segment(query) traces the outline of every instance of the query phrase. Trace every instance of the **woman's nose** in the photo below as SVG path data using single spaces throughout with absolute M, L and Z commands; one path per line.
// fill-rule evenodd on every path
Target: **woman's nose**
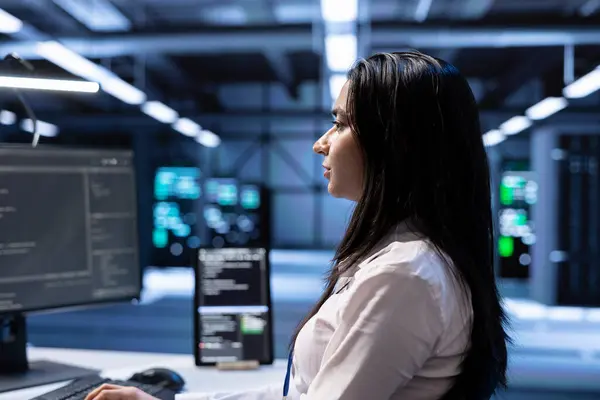
M 313 147 L 313 151 L 318 154 L 325 155 L 327 155 L 329 150 L 329 144 L 327 138 L 327 133 L 326 133 L 318 139 L 314 144 Z

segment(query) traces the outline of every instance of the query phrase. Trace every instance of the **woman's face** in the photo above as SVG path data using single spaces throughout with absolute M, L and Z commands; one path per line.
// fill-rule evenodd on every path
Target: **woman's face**
M 345 83 L 336 101 L 332 112 L 335 118 L 332 128 L 325 132 L 323 136 L 316 141 L 313 147 L 315 152 L 324 156 L 323 166 L 325 170 L 324 175 L 328 182 L 328 192 L 335 197 L 358 201 L 362 193 L 363 187 L 363 177 L 364 163 L 362 151 L 350 128 L 346 108 L 346 104 L 348 93 L 348 82 Z

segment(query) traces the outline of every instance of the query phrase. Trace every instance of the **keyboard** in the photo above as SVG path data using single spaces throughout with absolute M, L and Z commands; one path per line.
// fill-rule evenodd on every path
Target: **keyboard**
M 103 384 L 111 384 L 123 386 L 136 387 L 149 394 L 161 400 L 174 400 L 175 394 L 172 390 L 167 389 L 161 386 L 148 385 L 132 381 L 124 381 L 107 379 L 97 375 L 93 375 L 78 379 L 60 388 L 31 399 L 32 400 L 84 400 L 87 395 L 93 390 Z

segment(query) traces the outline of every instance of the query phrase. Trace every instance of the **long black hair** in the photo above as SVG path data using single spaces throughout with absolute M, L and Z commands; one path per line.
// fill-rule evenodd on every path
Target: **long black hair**
M 462 362 L 461 372 L 443 399 L 452 400 L 488 400 L 498 388 L 506 388 L 507 348 L 506 317 L 496 285 L 493 264 L 493 230 L 489 168 L 481 133 L 477 103 L 466 80 L 452 64 L 416 51 L 377 54 L 356 63 L 348 73 L 348 97 L 346 110 L 352 131 L 364 153 L 365 166 L 363 192 L 355 207 L 344 236 L 336 252 L 323 295 L 295 332 L 292 347 L 302 326 L 313 316 L 332 293 L 338 278 L 358 261 L 365 258 L 393 227 L 404 221 L 419 221 L 418 232 L 427 237 L 440 255 L 449 261 L 448 266 L 460 284 L 470 292 L 473 313 L 470 345 Z

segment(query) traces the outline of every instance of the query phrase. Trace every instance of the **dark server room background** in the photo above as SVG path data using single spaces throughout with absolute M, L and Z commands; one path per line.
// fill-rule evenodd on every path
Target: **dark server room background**
M 311 152 L 313 141 L 329 128 L 332 99 L 344 81 L 344 71 L 354 59 L 376 52 L 415 48 L 454 63 L 469 80 L 480 107 L 482 128 L 491 166 L 496 240 L 496 271 L 515 339 L 510 349 L 511 387 L 502 399 L 600 399 L 600 131 L 600 0 L 358 0 L 357 15 L 346 15 L 351 0 L 339 0 L 333 12 L 316 0 L 0 0 L 0 57 L 15 52 L 35 70 L 4 62 L 0 75 L 33 74 L 37 77 L 97 81 L 110 74 L 111 80 L 96 94 L 35 91 L 24 93 L 39 122 L 42 145 L 132 150 L 135 155 L 135 182 L 138 205 L 140 262 L 144 270 L 141 302 L 29 316 L 29 339 L 32 346 L 189 354 L 192 341 L 193 254 L 198 247 L 268 246 L 270 250 L 276 358 L 285 358 L 290 334 L 323 289 L 324 276 L 352 209 L 352 203 L 328 196 L 319 157 Z M 0 141 L 11 144 L 31 142 L 31 121 L 11 89 L 0 86 Z M 331 28 L 343 20 L 348 33 L 334 35 Z

